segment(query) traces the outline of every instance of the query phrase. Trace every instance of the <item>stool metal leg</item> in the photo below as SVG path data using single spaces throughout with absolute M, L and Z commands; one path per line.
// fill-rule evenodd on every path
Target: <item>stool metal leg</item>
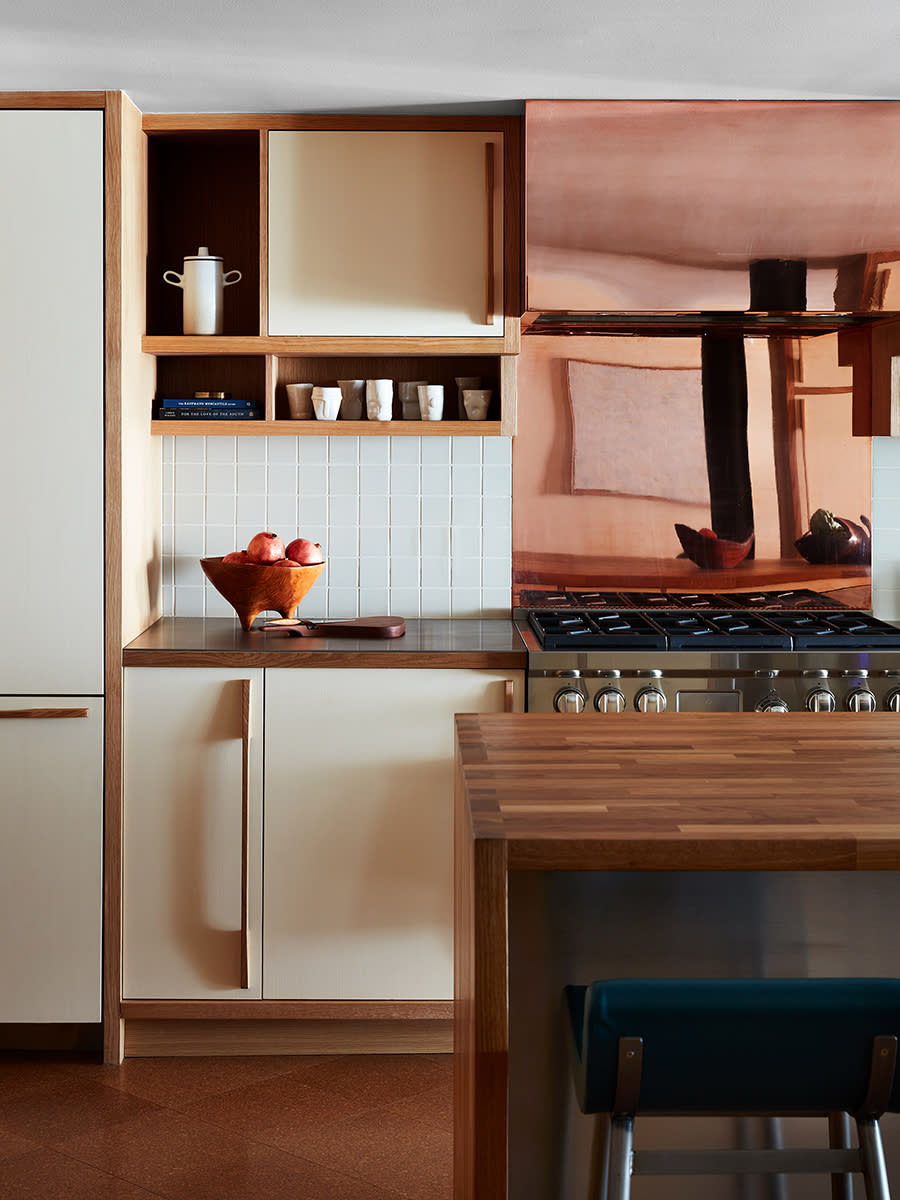
M 593 1136 L 589 1190 L 589 1200 L 608 1200 L 608 1191 L 607 1186 L 611 1136 L 611 1116 L 607 1113 L 598 1113 L 595 1118 Z
M 608 1200 L 629 1200 L 631 1189 L 631 1173 L 633 1130 L 633 1118 L 629 1116 L 613 1116 L 611 1124 L 610 1146 L 607 1191 Z
M 890 1193 L 880 1130 L 878 1120 L 873 1118 L 863 1118 L 856 1120 L 867 1200 L 890 1200 Z
M 829 1147 L 833 1149 L 851 1149 L 850 1126 L 850 1117 L 846 1112 L 831 1112 L 828 1116 Z M 853 1200 L 853 1185 L 852 1174 L 831 1174 L 831 1181 L 832 1200 Z

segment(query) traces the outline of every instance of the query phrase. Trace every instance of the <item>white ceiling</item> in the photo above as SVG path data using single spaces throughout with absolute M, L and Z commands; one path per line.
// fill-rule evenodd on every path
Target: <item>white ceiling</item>
M 900 98 L 900 5 L 894 0 L 558 0 L 274 0 L 6 0 L 0 0 L 0 91 L 124 89 L 142 111 L 362 112 L 373 111 L 520 112 L 525 98 L 778 98 L 785 99 Z

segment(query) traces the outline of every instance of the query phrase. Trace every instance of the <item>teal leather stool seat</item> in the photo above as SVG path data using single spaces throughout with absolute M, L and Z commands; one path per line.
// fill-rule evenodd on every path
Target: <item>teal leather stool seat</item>
M 565 988 L 566 1022 L 576 1094 L 583 1113 L 597 1114 L 591 1196 L 597 1200 L 628 1200 L 632 1174 L 673 1174 L 821 1172 L 832 1174 L 835 1190 L 854 1172 L 861 1172 L 869 1200 L 890 1200 L 879 1123 L 882 1113 L 900 1111 L 900 1079 L 894 1078 L 900 1020 L 900 979 L 618 979 Z M 640 1151 L 633 1148 L 633 1123 L 638 1115 L 800 1115 L 829 1117 L 830 1149 L 809 1150 Z M 853 1149 L 845 1132 L 847 1112 L 856 1119 L 859 1146 Z

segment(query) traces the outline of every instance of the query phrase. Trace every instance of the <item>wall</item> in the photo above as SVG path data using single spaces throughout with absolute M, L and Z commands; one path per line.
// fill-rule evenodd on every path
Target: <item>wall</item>
M 311 615 L 333 618 L 390 612 L 409 617 L 506 616 L 510 607 L 510 468 L 512 445 L 508 439 L 446 438 L 214 438 L 162 437 L 163 505 L 163 615 L 232 616 L 232 610 L 203 578 L 196 559 L 243 546 L 254 531 L 271 527 L 283 534 L 295 531 L 323 543 L 331 561 L 304 608 Z M 900 439 L 876 438 L 872 440 L 873 612 L 884 620 L 900 620 Z
M 233 616 L 233 610 L 204 579 L 197 559 L 244 547 L 255 532 L 270 528 L 287 540 L 299 535 L 321 542 L 328 558 L 326 570 L 302 606 L 305 616 L 339 618 L 390 613 L 408 618 L 505 617 L 510 612 L 511 444 L 509 438 L 447 437 L 164 437 L 162 441 L 162 612 L 168 616 Z
M 872 571 L 873 593 L 872 609 L 877 617 L 891 621 L 900 621 L 900 438 L 877 437 L 872 440 L 873 488 L 872 518 L 873 528 L 873 554 Z

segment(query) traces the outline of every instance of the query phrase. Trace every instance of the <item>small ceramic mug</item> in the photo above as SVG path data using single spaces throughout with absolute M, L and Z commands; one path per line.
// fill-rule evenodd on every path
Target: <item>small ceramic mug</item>
M 418 386 L 418 394 L 420 407 L 421 419 L 431 421 L 440 421 L 443 415 L 444 389 L 442 385 L 423 384 Z
M 366 395 L 367 415 L 369 420 L 388 421 L 392 420 L 393 398 L 393 379 L 371 379 L 366 381 Z
M 403 420 L 419 420 L 421 415 L 417 387 L 427 385 L 427 380 L 399 382 L 398 388 L 401 407 L 401 416 Z
M 341 391 L 339 387 L 314 387 L 312 393 L 312 402 L 316 417 L 320 420 L 337 420 L 341 404 Z
M 312 400 L 313 385 L 309 383 L 295 383 L 286 385 L 289 412 L 292 419 L 312 419 L 314 415 Z
M 341 414 L 341 420 L 363 420 L 364 410 L 365 380 L 337 380 L 342 395 Z
M 486 419 L 492 393 L 490 390 L 466 389 L 463 392 L 463 401 L 466 414 L 469 420 L 476 421 L 481 421 Z
M 458 391 L 458 419 L 462 420 L 466 420 L 466 412 L 464 404 L 464 390 L 468 390 L 481 389 L 483 380 L 479 377 L 457 377 L 455 381 Z

